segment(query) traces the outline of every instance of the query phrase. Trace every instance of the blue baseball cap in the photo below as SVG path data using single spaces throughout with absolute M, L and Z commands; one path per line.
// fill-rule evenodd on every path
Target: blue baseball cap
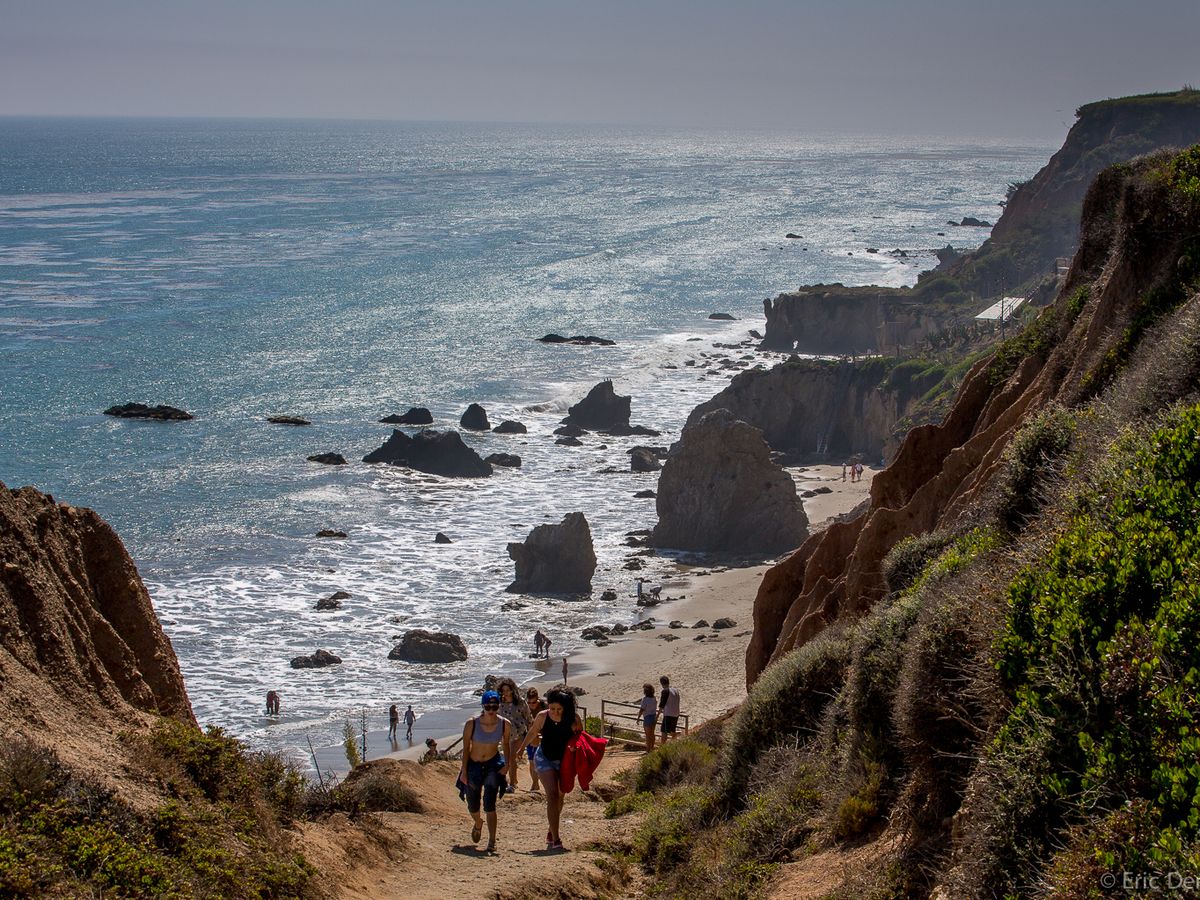
M 481 705 L 486 705 L 489 703 L 500 703 L 501 699 L 499 693 L 493 690 L 488 690 L 483 693 L 481 700 Z

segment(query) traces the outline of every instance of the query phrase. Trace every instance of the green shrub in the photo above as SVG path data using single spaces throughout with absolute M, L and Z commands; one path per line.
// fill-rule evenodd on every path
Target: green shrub
M 954 540 L 954 534 L 944 531 L 935 531 L 907 537 L 894 546 L 885 557 L 883 563 L 883 572 L 890 592 L 897 594 L 905 591 L 912 587 L 923 574 L 930 561 Z
M 706 744 L 684 738 L 669 741 L 658 746 L 641 759 L 634 773 L 631 786 L 635 793 L 658 792 L 686 782 L 707 778 L 714 768 L 715 751 Z
M 995 769 L 1031 783 L 1009 813 L 1010 856 L 1044 858 L 1066 823 L 1103 816 L 1130 799 L 1145 799 L 1152 824 L 1144 860 L 1149 866 L 1200 868 L 1195 849 L 1200 827 L 1200 644 L 1200 527 L 1200 406 L 1175 413 L 1162 428 L 1123 451 L 1126 461 L 1056 541 L 1045 560 L 1022 571 L 1009 588 L 1009 614 L 996 647 L 999 671 L 1014 706 L 990 754 Z
M 358 743 L 358 735 L 353 726 L 350 722 L 345 722 L 343 728 L 343 746 L 346 759 L 352 771 L 362 764 L 362 760 Z
M 352 815 L 368 812 L 421 812 L 423 807 L 418 794 L 398 777 L 396 773 L 385 768 L 359 768 L 333 790 L 333 807 Z
M 1018 430 L 1005 450 L 1005 470 L 1000 479 L 997 518 L 1003 526 L 1012 531 L 1019 530 L 1042 505 L 1045 486 L 1054 465 L 1070 448 L 1075 426 L 1074 415 L 1062 406 L 1053 405 L 1041 411 Z
M 690 856 L 695 839 L 712 819 L 713 797 L 708 787 L 688 785 L 677 788 L 659 802 L 650 806 L 646 817 L 634 835 L 633 852 L 646 871 L 652 873 L 665 873 L 686 862 Z
M 649 808 L 656 801 L 654 792 L 625 793 L 615 798 L 606 805 L 604 813 L 605 818 L 616 818 L 635 811 Z
M 602 719 L 598 716 L 587 716 L 584 725 L 584 730 L 589 734 L 595 737 L 602 737 Z
M 841 686 L 849 660 L 850 645 L 846 633 L 835 629 L 827 629 L 812 640 L 778 660 L 762 672 L 726 728 L 726 742 L 719 756 L 715 795 L 725 809 L 732 811 L 740 805 L 749 774 L 763 753 L 777 746 L 798 744 L 814 734 L 824 711 Z
M 886 779 L 885 769 L 881 764 L 874 762 L 866 762 L 863 782 L 856 792 L 843 800 L 837 810 L 831 830 L 835 839 L 844 841 L 860 836 L 879 820 L 884 811 L 882 796 Z

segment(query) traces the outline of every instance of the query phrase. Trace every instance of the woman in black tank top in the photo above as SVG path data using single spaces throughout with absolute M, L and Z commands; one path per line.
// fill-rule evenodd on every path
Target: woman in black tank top
M 548 824 L 547 849 L 563 849 L 559 831 L 563 797 L 559 783 L 559 772 L 567 744 L 572 736 L 584 729 L 577 713 L 574 695 L 567 691 L 555 689 L 546 694 L 547 709 L 538 713 L 526 736 L 521 748 L 540 738 L 541 743 L 534 756 L 535 767 L 546 794 Z

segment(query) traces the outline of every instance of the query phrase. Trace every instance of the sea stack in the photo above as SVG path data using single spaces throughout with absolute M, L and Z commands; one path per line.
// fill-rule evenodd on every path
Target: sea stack
M 559 525 L 540 525 L 532 529 L 524 543 L 512 542 L 507 545 L 508 553 L 515 563 L 515 580 L 506 590 L 510 592 L 529 593 L 586 593 L 591 591 L 591 580 L 597 564 L 589 525 L 582 511 L 567 514 Z

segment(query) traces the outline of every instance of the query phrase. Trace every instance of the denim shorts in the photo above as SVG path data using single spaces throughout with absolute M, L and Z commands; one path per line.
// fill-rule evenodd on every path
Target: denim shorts
M 645 728 L 654 728 L 657 720 L 657 714 L 648 714 L 643 717 L 643 724 Z
M 533 758 L 536 771 L 540 773 L 552 771 L 561 771 L 562 760 L 550 760 L 545 757 L 540 746 L 539 746 Z
M 532 761 L 535 759 L 535 754 L 537 753 L 538 747 L 533 745 L 528 745 L 525 749 L 528 759 Z

